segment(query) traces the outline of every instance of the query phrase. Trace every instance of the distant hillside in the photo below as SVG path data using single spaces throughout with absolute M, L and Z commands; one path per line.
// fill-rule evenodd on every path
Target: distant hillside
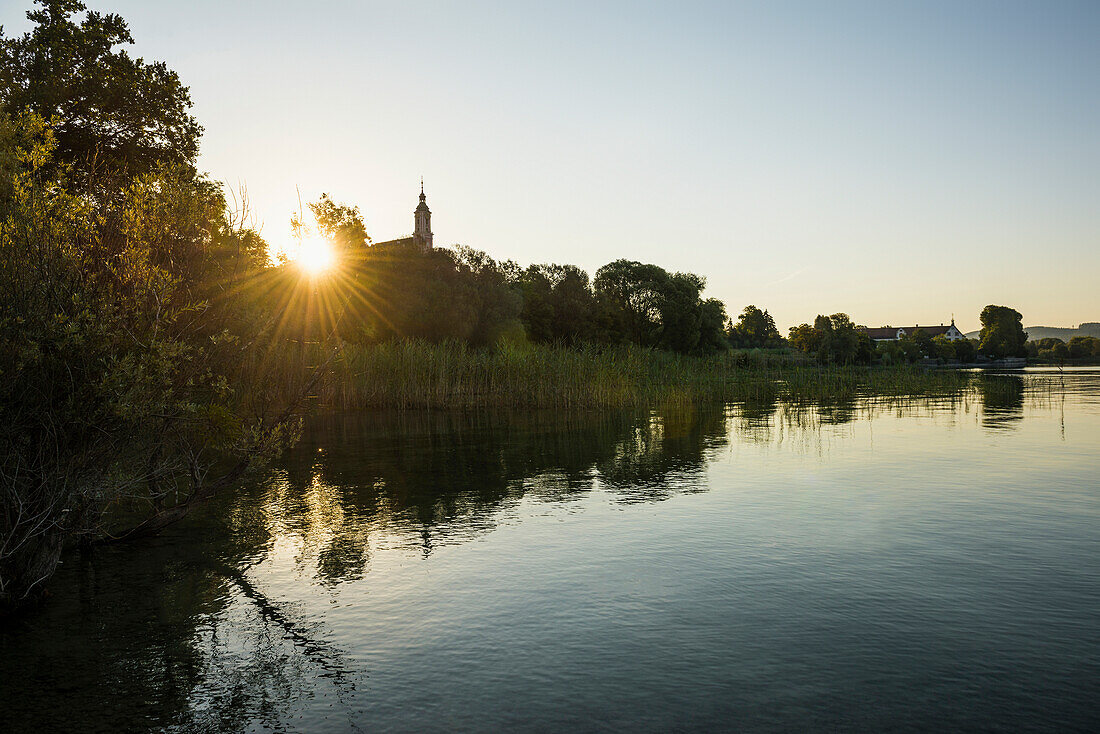
M 1075 336 L 1091 336 L 1100 338 L 1100 322 L 1082 322 L 1078 328 L 1066 327 L 1058 327 L 1038 326 L 1024 327 L 1030 340 L 1036 340 L 1046 338 L 1057 338 L 1067 342 Z M 980 330 L 965 334 L 969 338 L 979 338 Z

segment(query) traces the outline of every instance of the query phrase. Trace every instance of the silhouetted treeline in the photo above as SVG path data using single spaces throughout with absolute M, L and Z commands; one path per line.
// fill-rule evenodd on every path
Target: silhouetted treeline
M 1025 346 L 1028 358 L 1056 364 L 1071 362 L 1089 362 L 1100 359 L 1100 339 L 1090 336 L 1075 336 L 1067 343 L 1057 337 L 1049 337 L 1027 342 Z
M 941 363 L 969 363 L 1024 356 L 1031 353 L 1020 312 L 1006 306 L 987 305 L 980 314 L 982 328 L 979 340 L 961 339 L 952 340 L 943 335 L 933 336 L 920 327 L 899 339 L 876 342 L 870 338 L 865 327 L 852 322 L 848 314 L 838 313 L 830 316 L 818 315 L 812 325 L 805 323 L 791 328 L 787 343 L 792 347 L 812 355 L 823 364 L 878 364 L 889 365 L 911 363 L 921 360 L 935 360 Z M 1092 349 L 1092 342 L 1081 340 L 1075 348 L 1082 357 Z
M 412 241 L 372 245 L 365 235 L 339 246 L 335 272 L 306 281 L 292 262 L 283 266 L 284 292 L 298 291 L 292 312 L 298 315 L 298 329 L 314 340 L 336 328 L 341 338 L 354 343 L 374 343 L 401 338 L 417 338 L 435 342 L 457 340 L 481 347 L 499 342 L 630 344 L 694 355 L 708 355 L 726 349 L 726 311 L 721 301 L 703 298 L 704 278 L 690 273 L 670 273 L 658 266 L 620 259 L 601 267 L 593 278 L 574 265 L 538 264 L 523 268 L 511 261 L 499 262 L 483 252 L 466 247 L 422 249 Z M 336 205 L 326 196 L 310 207 L 316 212 L 335 206 L 343 212 L 341 228 L 362 231 L 357 209 Z M 332 225 L 318 216 L 318 230 L 332 231 Z

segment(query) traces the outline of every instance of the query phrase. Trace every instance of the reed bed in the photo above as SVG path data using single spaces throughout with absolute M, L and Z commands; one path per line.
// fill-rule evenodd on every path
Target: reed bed
M 753 401 L 817 402 L 871 397 L 958 393 L 972 378 L 966 373 L 906 366 L 888 367 L 824 366 L 809 362 L 800 354 L 778 351 L 733 352 L 708 358 L 686 356 L 629 346 L 572 348 L 551 345 L 505 344 L 489 349 L 474 349 L 457 342 L 437 344 L 408 340 L 366 346 L 346 344 L 316 389 L 316 399 L 322 406 L 340 409 L 377 408 L 456 408 L 479 407 L 580 409 L 587 408 L 631 408 L 667 405 Z

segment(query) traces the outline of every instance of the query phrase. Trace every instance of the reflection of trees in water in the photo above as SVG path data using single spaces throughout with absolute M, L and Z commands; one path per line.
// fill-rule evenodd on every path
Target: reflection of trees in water
M 196 643 L 196 622 L 224 607 L 226 587 L 225 579 L 199 567 L 194 549 L 154 543 L 135 548 L 102 548 L 95 553 L 68 557 L 51 586 L 55 596 L 32 617 L 3 631 L 0 637 L 0 722 L 4 731 L 130 731 L 165 725 L 188 710 L 193 691 L 203 682 L 205 652 Z
M 610 436 L 601 457 L 595 463 L 601 487 L 623 502 L 660 501 L 680 493 L 702 491 L 706 488 L 701 478 L 708 454 L 727 442 L 725 411 L 720 408 L 699 409 L 690 406 L 654 416 L 617 435 Z
M 982 423 L 984 427 L 994 429 L 1005 429 L 1014 427 L 1023 417 L 1025 387 L 1023 378 L 1015 375 L 983 374 L 978 376 L 977 384 L 981 397 L 983 407 L 982 414 Z
M 272 730 L 281 730 L 285 703 L 323 679 L 339 701 L 354 685 L 354 677 L 342 658 L 342 652 L 251 581 L 247 570 L 250 559 L 259 557 L 270 540 L 261 521 L 259 504 L 238 497 L 207 509 L 159 537 L 134 545 L 99 548 L 93 553 L 68 558 L 51 586 L 55 596 L 37 613 L 18 626 L 0 632 L 0 727 L 5 731 L 127 731 L 164 728 L 176 731 L 241 731 L 254 722 L 266 722 Z
M 138 547 L 103 548 L 88 560 L 70 559 L 56 583 L 57 597 L 14 644 L 0 636 L 0 705 L 16 729 L 64 730 L 174 727 L 178 730 L 230 731 L 258 724 L 278 729 L 290 701 L 321 686 L 341 704 L 360 675 L 323 636 L 323 620 L 303 621 L 293 605 L 269 597 L 255 563 L 296 563 L 303 577 L 331 586 L 362 577 L 379 547 L 419 547 L 425 554 L 441 544 L 461 542 L 491 529 L 521 501 L 565 503 L 596 490 L 622 502 L 650 502 L 704 489 L 705 464 L 732 440 L 783 446 L 821 439 L 822 428 L 881 415 L 956 415 L 980 401 L 983 426 L 1000 429 L 1018 424 L 1028 392 L 1018 376 L 979 375 L 971 392 L 936 399 L 858 400 L 796 406 L 768 398 L 727 407 L 672 409 L 643 413 L 408 413 L 318 417 L 308 426 L 303 442 L 274 470 L 240 493 L 225 497 L 160 538 Z M 69 584 L 69 601 L 61 602 L 62 584 Z
M 654 501 L 703 487 L 699 479 L 708 451 L 726 442 L 726 419 L 721 406 L 708 410 L 687 408 L 646 413 L 418 413 L 327 416 L 312 421 L 301 444 L 287 456 L 264 501 L 270 533 L 298 536 L 303 558 L 315 559 L 318 577 L 334 583 L 361 575 L 369 559 L 371 534 L 383 536 L 390 545 L 400 536 L 429 552 L 439 543 L 459 541 L 495 526 L 500 514 L 526 497 L 547 502 L 568 501 L 599 486 L 623 501 Z
M 345 663 L 343 652 L 325 640 L 323 634 L 297 621 L 256 587 L 241 569 L 222 565 L 221 570 L 240 593 L 241 607 L 237 609 L 234 621 L 223 629 L 215 622 L 199 634 L 205 654 L 201 682 L 191 694 L 192 703 L 167 729 L 181 732 L 204 731 L 235 732 L 261 725 L 269 731 L 285 730 L 285 702 L 292 700 L 319 679 L 330 683 L 339 706 L 333 713 L 348 716 L 341 730 L 360 731 L 351 697 L 359 674 Z

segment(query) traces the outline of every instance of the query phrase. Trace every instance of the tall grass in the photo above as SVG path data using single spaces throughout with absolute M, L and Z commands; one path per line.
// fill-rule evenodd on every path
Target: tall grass
M 916 367 L 842 367 L 817 365 L 794 353 L 757 350 L 702 358 L 649 350 L 631 346 L 566 348 L 561 346 L 503 344 L 493 349 L 474 349 L 457 342 L 434 344 L 418 341 L 398 341 L 368 346 L 344 345 L 340 355 L 317 388 L 316 398 L 323 406 L 335 408 L 458 408 L 484 406 L 522 408 L 624 408 L 697 403 L 780 399 L 792 402 L 852 399 L 867 396 L 896 396 L 956 392 L 967 385 L 970 376 L 954 371 L 931 371 Z

